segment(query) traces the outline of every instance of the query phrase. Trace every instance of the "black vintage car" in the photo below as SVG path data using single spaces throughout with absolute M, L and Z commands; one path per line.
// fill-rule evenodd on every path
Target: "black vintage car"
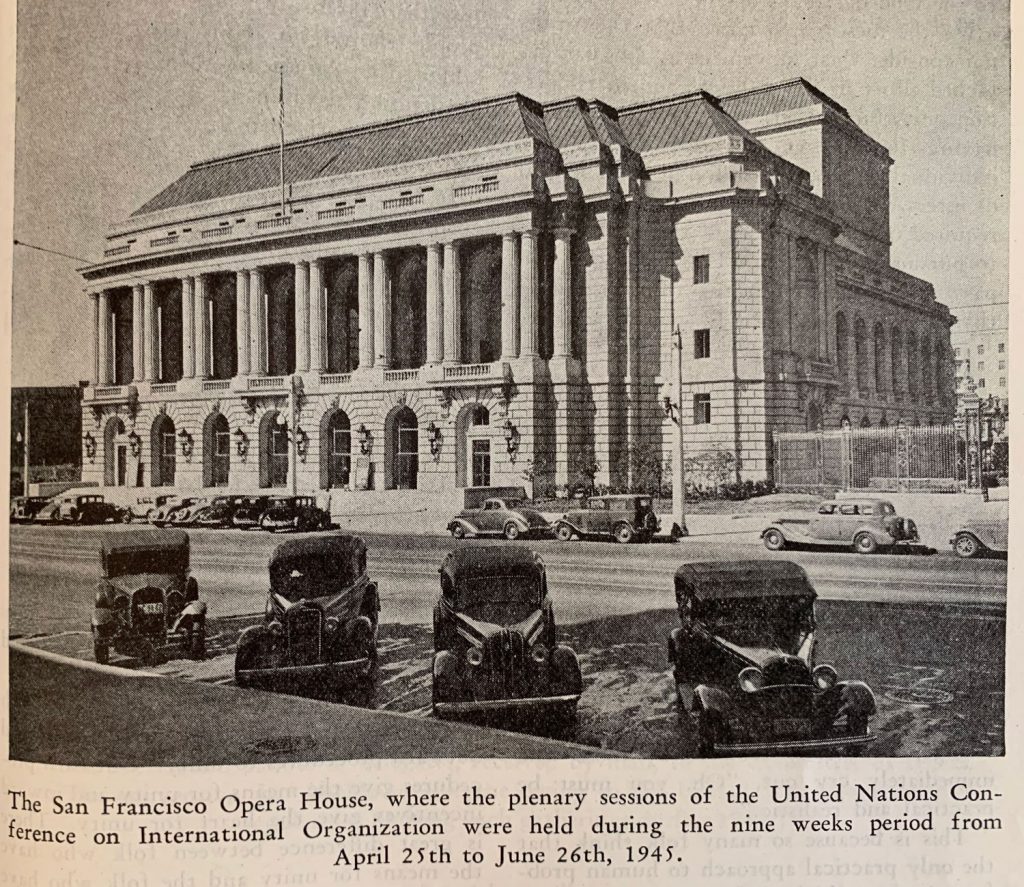
M 37 515 L 50 502 L 52 497 L 40 496 L 18 496 L 11 499 L 10 516 L 11 523 L 22 523 L 34 521 Z
M 259 520 L 259 528 L 266 530 L 291 530 L 306 531 L 330 528 L 330 516 L 325 510 L 318 507 L 314 496 L 288 496 L 273 498 Z
M 120 522 L 124 520 L 125 510 L 105 500 L 101 494 L 81 494 L 73 497 L 61 500 L 58 512 L 62 521 L 84 524 L 100 524 L 108 522 Z
M 874 738 L 867 725 L 876 708 L 874 696 L 867 684 L 852 680 L 840 681 L 833 666 L 815 663 L 815 592 L 803 568 L 786 560 L 684 563 L 675 573 L 675 589 L 681 624 L 668 638 L 669 660 L 673 667 L 682 714 L 689 712 L 694 722 L 700 755 L 728 755 L 856 753 Z
M 197 513 L 193 521 L 194 525 L 209 528 L 224 528 L 232 526 L 232 520 L 237 510 L 249 501 L 244 497 L 238 496 L 217 496 L 206 506 Z
M 534 708 L 543 719 L 571 719 L 583 689 L 579 661 L 571 648 L 556 643 L 555 621 L 547 587 L 545 567 L 539 556 L 523 545 L 460 549 L 449 553 L 440 569 L 441 595 L 434 611 L 433 712 L 439 718 L 459 717 L 481 712 Z
M 177 530 L 133 530 L 104 536 L 100 547 L 101 577 L 97 589 L 91 627 L 96 662 L 107 663 L 111 648 L 124 655 L 152 657 L 159 647 L 172 643 L 181 644 L 194 659 L 205 658 L 205 634 L 206 604 L 200 601 L 197 581 L 189 573 L 190 542 L 187 533 Z
M 378 585 L 367 576 L 365 544 L 360 537 L 338 533 L 294 540 L 277 545 L 269 562 L 270 586 L 263 623 L 247 628 L 239 637 L 235 660 L 235 680 L 239 686 L 310 684 L 328 688 L 347 682 L 351 677 L 368 677 L 376 663 L 379 604 Z
M 231 520 L 231 526 L 241 529 L 253 529 L 259 527 L 261 518 L 270 504 L 271 500 L 269 496 L 257 496 L 255 497 L 247 497 L 245 501 L 237 506 Z
M 660 530 L 660 523 L 653 509 L 651 496 L 639 495 L 611 495 L 607 496 L 593 496 L 583 500 L 579 508 L 567 511 L 554 525 L 555 535 L 561 541 L 568 541 L 574 538 L 610 538 L 620 543 L 647 542 Z

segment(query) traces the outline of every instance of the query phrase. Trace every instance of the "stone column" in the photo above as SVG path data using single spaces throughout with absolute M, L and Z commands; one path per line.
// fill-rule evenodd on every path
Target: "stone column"
M 358 301 L 359 323 L 359 369 L 367 369 L 374 366 L 374 303 L 373 298 L 374 280 L 373 253 L 361 253 L 358 257 Z
M 519 356 L 531 358 L 538 356 L 538 293 L 537 230 L 531 229 L 522 233 L 521 238 L 520 263 L 520 339 Z
M 378 251 L 374 256 L 374 278 L 373 282 L 375 331 L 375 363 L 385 369 L 389 368 L 391 364 L 391 326 L 390 283 L 385 255 Z
M 310 365 L 310 297 L 309 288 L 310 282 L 309 263 L 305 261 L 297 261 L 294 266 L 294 323 L 295 345 L 295 368 L 297 372 L 308 372 Z
M 250 374 L 255 375 L 265 375 L 267 371 L 266 306 L 265 301 L 265 279 L 263 269 L 257 268 L 249 271 L 249 310 L 250 318 L 249 323 L 250 345 Z
M 144 377 L 145 343 L 143 326 L 144 320 L 143 295 L 143 287 L 140 283 L 132 287 L 132 332 L 133 382 L 141 382 Z
M 443 360 L 446 365 L 461 363 L 461 280 L 459 260 L 459 245 L 456 241 L 444 244 L 443 281 L 443 296 L 444 328 Z
M 325 335 L 324 322 L 324 305 L 325 295 L 323 281 L 323 260 L 318 258 L 309 261 L 309 370 L 316 373 L 322 372 L 325 364 L 324 341 Z
M 427 326 L 426 347 L 426 364 L 435 366 L 442 361 L 444 354 L 444 305 L 441 254 L 442 246 L 438 243 L 430 243 L 427 247 L 426 292 L 426 322 Z
M 148 382 L 155 382 L 159 380 L 160 372 L 158 361 L 160 344 L 158 340 L 158 327 L 157 323 L 155 291 L 154 286 L 150 281 L 143 285 L 143 327 L 144 349 L 144 380 Z
M 92 365 L 91 384 L 95 386 L 101 383 L 101 335 L 102 331 L 99 293 L 92 292 L 88 294 L 91 304 L 93 334 L 92 339 Z
M 502 315 L 501 320 L 502 360 L 511 360 L 518 356 L 519 351 L 520 271 L 519 246 L 519 235 L 515 232 L 508 232 L 502 236 Z
M 249 301 L 250 279 L 248 270 L 237 270 L 236 275 L 236 332 L 237 376 L 247 376 L 251 373 L 250 354 L 250 308 Z
M 195 314 L 194 291 L 194 281 L 192 277 L 184 277 L 181 282 L 182 290 L 182 308 L 181 312 L 182 324 L 182 345 L 183 359 L 182 374 L 184 379 L 195 378 L 196 373 L 195 354 L 195 333 L 194 328 Z
M 200 379 L 205 379 L 210 375 L 208 367 L 209 303 L 208 294 L 208 275 L 197 275 L 194 279 L 194 297 L 195 319 L 194 327 L 195 347 L 195 376 Z
M 555 249 L 553 279 L 553 357 L 567 358 L 572 356 L 571 342 L 572 328 L 571 277 L 571 245 L 572 229 L 560 228 L 554 231 L 554 245 Z

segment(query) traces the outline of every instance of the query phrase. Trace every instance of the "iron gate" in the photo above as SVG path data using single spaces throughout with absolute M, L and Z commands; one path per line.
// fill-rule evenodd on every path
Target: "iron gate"
M 905 492 L 913 491 L 958 492 L 981 489 L 981 465 L 980 428 L 972 420 L 942 426 L 836 430 L 813 432 L 778 433 L 774 435 L 775 484 L 782 490 L 798 489 Z

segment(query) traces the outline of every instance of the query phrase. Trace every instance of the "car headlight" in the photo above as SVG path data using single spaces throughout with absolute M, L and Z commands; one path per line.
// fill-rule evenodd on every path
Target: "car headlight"
M 540 664 L 544 663 L 548 658 L 549 652 L 547 647 L 542 643 L 537 643 L 531 649 L 530 654 L 532 659 L 536 662 Z
M 758 668 L 752 667 L 746 667 L 738 674 L 738 682 L 741 689 L 748 693 L 757 691 L 764 687 L 765 681 L 764 675 Z
M 838 680 L 838 675 L 835 669 L 829 665 L 819 665 L 812 671 L 812 676 L 816 686 L 823 691 L 835 686 Z
M 283 627 L 281 623 L 275 619 L 270 622 L 267 627 L 268 630 L 271 634 L 278 635 L 283 633 Z
M 483 661 L 483 654 L 481 649 L 472 645 L 466 652 L 466 660 L 469 665 L 475 667 L 480 666 Z
M 337 618 L 332 616 L 327 618 L 325 622 L 325 629 L 327 633 L 332 635 L 338 631 L 340 627 L 340 622 Z

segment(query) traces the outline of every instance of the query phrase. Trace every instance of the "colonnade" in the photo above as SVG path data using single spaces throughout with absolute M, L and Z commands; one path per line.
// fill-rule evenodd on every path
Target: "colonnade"
M 501 233 L 501 360 L 539 357 L 539 230 L 531 229 Z M 462 293 L 460 267 L 460 240 L 437 240 L 426 243 L 426 365 L 454 365 L 462 362 Z M 390 269 L 385 250 L 358 252 L 359 369 L 392 366 L 391 295 Z M 295 372 L 320 373 L 326 364 L 324 263 L 334 255 L 287 262 L 294 267 Z M 268 373 L 267 268 L 281 263 L 268 263 L 260 267 L 235 269 L 237 375 L 260 376 Z M 210 274 L 181 276 L 182 378 L 203 379 L 210 375 L 213 362 L 209 302 Z M 160 348 L 154 280 L 131 285 L 133 382 L 157 382 L 160 377 Z M 572 229 L 555 229 L 552 292 L 553 358 L 566 358 L 572 355 Z M 109 385 L 114 382 L 111 290 L 92 291 L 93 384 Z

